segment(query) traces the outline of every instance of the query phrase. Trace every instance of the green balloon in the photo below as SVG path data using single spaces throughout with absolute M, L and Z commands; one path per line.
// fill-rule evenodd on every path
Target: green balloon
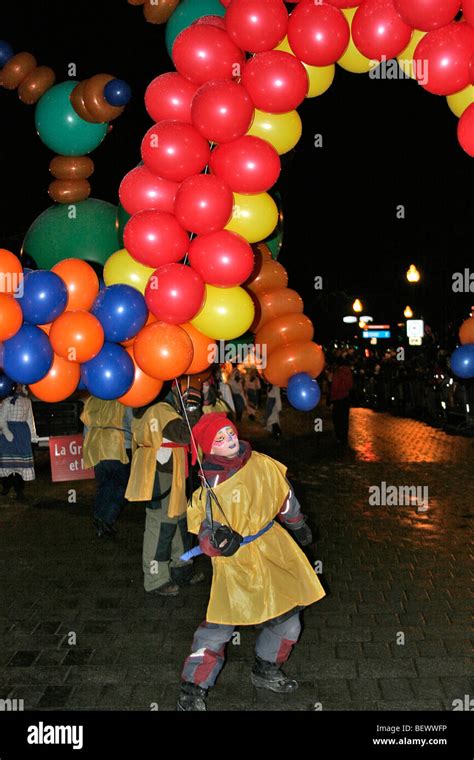
M 33 222 L 26 235 L 22 248 L 22 252 L 32 257 L 39 268 L 49 269 L 62 260 L 68 258 L 76 258 L 104 265 L 109 256 L 120 248 L 116 226 L 117 207 L 110 203 L 96 199 L 89 199 L 73 204 L 57 204 L 47 209 Z M 75 208 L 75 217 L 71 212 Z
M 88 154 L 100 145 L 106 135 L 108 128 L 108 123 L 90 123 L 82 119 L 75 111 L 70 101 L 70 94 L 78 83 L 77 81 L 68 81 L 51 87 L 40 99 L 36 107 L 35 116 L 36 129 L 40 138 L 46 146 L 60 155 L 73 156 Z
M 167 24 L 165 36 L 167 49 L 171 58 L 173 45 L 177 36 L 194 21 L 203 16 L 212 15 L 223 17 L 227 11 L 219 0 L 183 0 L 170 17 Z
M 120 248 L 123 248 L 124 246 L 123 234 L 125 226 L 132 215 L 127 213 L 121 203 L 119 203 L 118 208 L 116 220 L 116 225 L 119 243 Z
M 277 225 L 275 229 L 267 239 L 263 241 L 268 247 L 272 255 L 273 259 L 277 260 L 283 242 L 284 226 L 284 220 L 282 208 L 282 197 L 278 190 L 274 192 L 270 193 L 278 207 L 279 211 L 279 216 Z

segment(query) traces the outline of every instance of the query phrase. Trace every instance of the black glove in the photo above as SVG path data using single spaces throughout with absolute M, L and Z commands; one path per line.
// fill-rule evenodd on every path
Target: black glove
M 296 529 L 292 529 L 292 532 L 295 538 L 301 546 L 307 546 L 311 544 L 313 540 L 313 538 L 311 530 L 307 524 L 304 523 Z
M 243 539 L 241 535 L 234 531 L 228 526 L 221 526 L 215 530 L 210 540 L 211 544 L 220 552 L 222 556 L 229 557 L 236 553 L 240 546 Z

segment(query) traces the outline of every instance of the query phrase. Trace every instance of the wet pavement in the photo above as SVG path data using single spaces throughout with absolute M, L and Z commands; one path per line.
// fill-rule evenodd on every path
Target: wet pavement
M 304 631 L 285 669 L 301 683 L 296 694 L 281 696 L 254 690 L 249 679 L 255 631 L 243 628 L 228 649 L 227 663 L 208 701 L 209 710 L 450 710 L 474 697 L 472 655 L 472 555 L 472 526 L 474 441 L 451 436 L 419 422 L 355 408 L 351 412 L 350 448 L 344 449 L 336 445 L 326 407 L 308 415 L 287 408 L 282 419 L 284 439 L 275 442 L 258 423 L 244 423 L 241 434 L 261 450 L 286 463 L 297 495 L 314 528 L 316 566 L 328 596 L 304 612 Z M 188 651 L 194 629 L 205 616 L 211 572 L 209 560 L 200 557 L 195 566 L 205 572 L 206 582 L 171 599 L 147 597 L 142 584 L 140 555 L 145 512 L 141 505 L 129 505 L 119 519 L 119 539 L 106 543 L 93 535 L 90 518 L 94 481 L 51 484 L 46 452 L 38 455 L 38 477 L 23 505 L 0 498 L 0 699 L 23 699 L 25 709 L 175 710 L 181 664 Z M 322 416 L 323 432 L 314 432 L 314 417 Z

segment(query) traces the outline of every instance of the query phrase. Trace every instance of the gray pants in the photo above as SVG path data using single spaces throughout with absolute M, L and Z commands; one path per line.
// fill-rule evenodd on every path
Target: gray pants
M 152 591 L 173 579 L 171 571 L 175 570 L 175 576 L 181 575 L 184 581 L 184 576 L 191 572 L 192 560 L 184 562 L 178 558 L 189 548 L 186 515 L 178 518 L 169 518 L 167 514 L 169 502 L 169 494 L 159 501 L 156 497 L 159 492 L 164 494 L 170 489 L 172 481 L 172 475 L 167 473 L 156 473 L 154 496 L 151 503 L 155 506 L 159 504 L 159 508 L 146 508 L 146 519 L 143 543 L 143 556 L 144 587 L 147 592 Z M 179 573 L 178 568 L 189 568 L 187 573 Z
M 213 686 L 225 660 L 225 647 L 232 637 L 235 627 L 230 625 L 217 624 L 204 621 L 195 632 L 191 652 L 185 662 L 181 677 L 183 681 L 196 684 L 203 688 L 208 688 Z M 298 640 L 301 630 L 299 612 L 295 612 L 288 617 L 281 616 L 283 622 L 269 621 L 256 626 L 260 631 L 257 637 L 255 648 L 255 652 L 258 657 L 266 661 L 280 664 L 286 662 L 294 645 Z

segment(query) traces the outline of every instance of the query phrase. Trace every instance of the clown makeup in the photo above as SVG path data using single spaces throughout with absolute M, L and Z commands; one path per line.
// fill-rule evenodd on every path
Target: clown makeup
M 231 426 L 226 426 L 219 430 L 214 439 L 211 453 L 219 456 L 230 457 L 237 456 L 239 449 L 239 440 L 234 430 Z

